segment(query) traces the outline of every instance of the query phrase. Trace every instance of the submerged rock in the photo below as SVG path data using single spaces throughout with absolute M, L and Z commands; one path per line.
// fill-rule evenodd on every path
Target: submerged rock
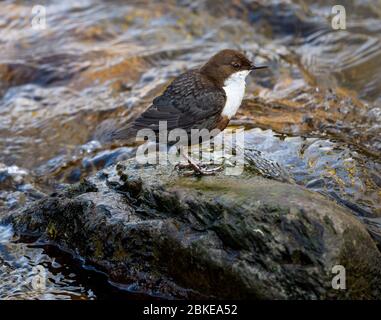
M 299 186 L 262 178 L 246 170 L 239 176 L 228 176 L 221 174 L 205 177 L 185 177 L 170 165 L 139 165 L 132 159 L 101 171 L 94 177 L 9 214 L 2 222 L 12 222 L 16 233 L 38 236 L 42 242 L 54 242 L 62 248 L 84 258 L 86 262 L 107 273 L 111 281 L 133 291 L 139 291 L 168 298 L 209 298 L 286 299 L 365 298 L 376 299 L 381 297 L 381 255 L 375 244 L 362 224 L 342 207 L 318 194 Z M 343 265 L 346 271 L 346 290 L 333 289 L 331 282 L 335 275 L 331 269 L 336 265 Z

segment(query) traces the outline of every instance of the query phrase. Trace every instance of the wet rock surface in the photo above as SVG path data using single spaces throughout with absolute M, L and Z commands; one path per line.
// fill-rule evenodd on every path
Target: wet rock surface
M 263 178 L 246 169 L 241 176 L 228 176 L 221 174 L 205 177 L 185 177 L 170 165 L 142 165 L 131 159 L 105 169 L 89 179 L 11 213 L 2 222 L 12 223 L 17 233 L 38 236 L 42 242 L 56 243 L 60 247 L 84 258 L 86 262 L 107 273 L 112 281 L 129 290 L 143 292 L 168 298 L 207 298 L 290 299 L 369 299 L 381 298 L 381 255 L 372 239 L 362 224 L 347 210 L 321 195 L 296 185 Z M 346 290 L 336 290 L 332 288 L 331 281 L 334 275 L 331 268 L 336 265 L 343 265 L 346 269 Z
M 20 168 L 16 166 L 7 166 L 1 163 L 0 164 L 0 217 L 3 212 L 8 212 L 8 211 L 24 205 L 35 200 L 43 198 L 42 197 L 46 195 L 34 185 L 34 180 L 29 176 L 29 172 Z

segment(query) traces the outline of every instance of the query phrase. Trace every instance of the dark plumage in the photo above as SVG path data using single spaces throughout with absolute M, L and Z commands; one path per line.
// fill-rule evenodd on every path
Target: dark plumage
M 167 121 L 167 130 L 169 131 L 178 128 L 185 129 L 188 133 L 192 129 L 201 129 L 205 128 L 211 130 L 215 128 L 226 100 L 224 89 L 216 87 L 212 81 L 197 71 L 188 71 L 177 78 L 171 83 L 162 95 L 154 99 L 152 105 L 139 117 L 132 123 L 129 129 L 130 133 L 146 128 L 152 129 L 157 134 L 159 127 L 159 121 Z
M 199 69 L 189 71 L 182 74 L 175 79 L 166 89 L 163 94 L 154 99 L 151 106 L 132 123 L 113 132 L 111 136 L 111 140 L 127 140 L 135 137 L 137 132 L 142 129 L 151 129 L 157 134 L 159 130 L 159 121 L 167 121 L 167 130 L 170 131 L 178 128 L 186 130 L 190 142 L 190 135 L 191 129 L 205 129 L 212 130 L 217 128 L 223 131 L 230 120 L 221 115 L 227 101 L 227 97 L 223 88 L 225 80 L 234 73 L 245 70 L 251 70 L 255 69 L 254 65 L 242 54 L 234 50 L 222 50 L 214 56 L 203 66 Z

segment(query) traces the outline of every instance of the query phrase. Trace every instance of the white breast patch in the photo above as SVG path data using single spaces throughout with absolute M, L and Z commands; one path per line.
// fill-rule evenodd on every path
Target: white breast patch
M 222 112 L 222 116 L 227 116 L 230 120 L 236 113 L 241 104 L 242 100 L 244 96 L 246 83 L 245 82 L 245 77 L 251 72 L 248 70 L 243 70 L 245 71 L 240 71 L 233 74 L 225 80 L 223 88 L 226 94 L 226 102 L 224 108 Z

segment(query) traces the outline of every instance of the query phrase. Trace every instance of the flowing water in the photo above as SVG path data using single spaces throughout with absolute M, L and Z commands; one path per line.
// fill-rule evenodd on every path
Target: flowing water
M 342 0 L 346 10 L 346 30 L 334 30 L 331 24 L 334 1 L 308 0 L 214 1 L 210 0 L 178 1 L 54 1 L 37 1 L 46 8 L 46 29 L 32 23 L 37 13 L 32 13 L 33 1 L 2 1 L 0 8 L 0 188 L 0 215 L 40 198 L 67 183 L 73 183 L 97 170 L 133 155 L 133 149 L 127 146 L 108 150 L 96 140 L 103 127 L 130 121 L 146 108 L 151 100 L 178 74 L 205 61 L 213 54 L 223 48 L 235 48 L 246 52 L 259 65 L 269 65 L 269 69 L 259 71 L 248 79 L 245 101 L 232 125 L 245 125 L 248 144 L 281 164 L 290 171 L 296 182 L 335 199 L 372 227 L 373 236 L 380 236 L 381 214 L 381 0 Z M 29 298 L 76 299 L 90 299 L 124 295 L 100 275 L 84 267 L 81 263 L 54 249 L 15 238 L 10 226 L 0 226 L 0 298 L 11 299 Z M 33 284 L 40 269 L 47 280 L 44 292 Z

